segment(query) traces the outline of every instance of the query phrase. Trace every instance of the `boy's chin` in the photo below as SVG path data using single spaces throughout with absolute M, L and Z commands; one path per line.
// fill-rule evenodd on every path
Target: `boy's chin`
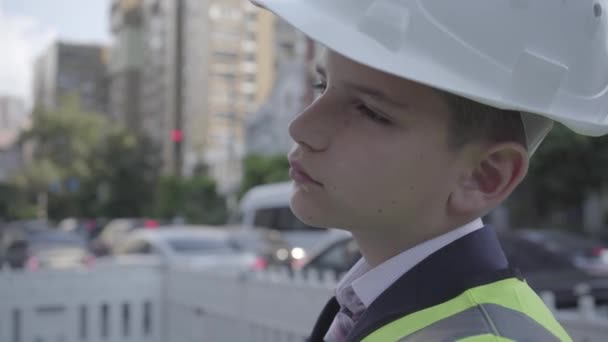
M 327 227 L 327 210 L 319 206 L 319 201 L 312 200 L 308 198 L 302 198 L 307 195 L 301 195 L 296 192 L 291 196 L 290 206 L 292 211 L 297 218 L 304 223 L 311 226 L 323 228 Z

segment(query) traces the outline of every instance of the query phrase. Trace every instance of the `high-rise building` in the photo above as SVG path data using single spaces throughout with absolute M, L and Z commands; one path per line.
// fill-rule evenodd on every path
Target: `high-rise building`
M 294 144 L 288 132 L 288 126 L 290 122 L 307 104 L 307 75 L 308 69 L 305 64 L 298 61 L 282 62 L 277 72 L 277 80 L 270 97 L 256 112 L 249 115 L 246 127 L 246 154 L 271 155 L 286 154 Z
M 0 96 L 0 149 L 6 149 L 16 142 L 20 132 L 28 126 L 29 122 L 29 116 L 27 115 L 25 105 L 23 100 L 19 98 L 8 96 Z
M 170 36 L 172 21 L 171 1 L 113 0 L 110 13 L 111 28 L 114 39 L 109 66 L 110 90 L 110 99 L 109 112 L 111 117 L 123 123 L 132 130 L 145 134 L 152 138 L 160 145 L 169 145 L 170 129 L 169 123 L 172 79 L 171 45 L 173 41 Z
M 111 75 L 112 75 L 112 105 L 122 110 L 122 114 L 113 114 L 114 117 L 131 117 L 131 121 L 123 119 L 159 138 L 159 143 L 162 145 L 165 171 L 189 175 L 198 165 L 207 165 L 210 173 L 217 181 L 221 192 L 231 192 L 237 187 L 241 176 L 241 159 L 244 153 L 245 117 L 253 112 L 268 98 L 275 78 L 276 63 L 274 33 L 276 29 L 272 14 L 261 11 L 245 0 L 115 0 L 112 8 L 113 27 L 116 45 L 113 47 Z M 112 113 L 121 113 L 121 110 L 111 110 Z
M 208 110 L 205 160 L 218 183 L 220 191 L 227 193 L 234 192 L 239 185 L 242 172 L 241 161 L 245 153 L 245 131 L 247 117 L 258 109 L 267 99 L 272 89 L 276 76 L 275 19 L 272 15 L 253 6 L 248 0 L 216 0 L 210 2 L 209 13 L 209 104 Z
M 30 123 L 29 115 L 27 114 L 25 105 L 22 99 L 10 96 L 0 96 L 0 181 L 7 181 L 12 176 L 19 171 L 23 164 L 23 147 L 16 143 L 21 132 L 29 127 Z
M 42 110 L 54 110 L 66 96 L 75 95 L 79 98 L 81 105 L 85 110 L 102 114 L 107 114 L 108 94 L 107 63 L 109 53 L 105 47 L 98 45 L 68 43 L 59 41 L 55 43 L 49 48 L 36 60 L 34 68 L 34 106 Z
M 205 115 L 206 103 L 205 89 L 207 85 L 206 44 L 206 35 L 207 2 L 195 0 L 113 0 L 111 12 L 112 30 L 115 40 L 111 61 L 111 115 L 123 122 L 132 129 L 147 134 L 160 145 L 165 173 L 182 174 L 198 162 L 193 151 L 203 149 L 193 138 L 197 136 L 191 133 L 199 116 Z
M 246 128 L 246 153 L 267 155 L 286 154 L 294 144 L 288 132 L 288 126 L 290 121 L 313 100 L 312 87 L 312 67 L 315 59 L 319 57 L 320 47 L 286 22 L 279 19 L 275 21 L 274 47 L 276 72 L 276 81 L 270 95 L 265 103 L 254 113 L 248 116 Z

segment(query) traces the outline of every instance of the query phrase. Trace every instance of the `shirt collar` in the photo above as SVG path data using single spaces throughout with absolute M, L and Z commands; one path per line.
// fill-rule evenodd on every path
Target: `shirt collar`
M 362 258 L 352 267 L 338 284 L 335 292 L 339 294 L 351 287 L 360 301 L 367 307 L 383 292 L 398 279 L 422 261 L 432 254 L 453 242 L 473 232 L 483 228 L 483 221 L 479 218 L 471 222 L 432 239 L 428 240 L 413 247 L 387 260 L 378 266 L 373 268 Z

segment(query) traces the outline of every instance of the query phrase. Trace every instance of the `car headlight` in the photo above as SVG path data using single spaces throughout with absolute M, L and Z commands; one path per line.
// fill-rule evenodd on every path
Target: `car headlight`
M 284 248 L 279 248 L 275 253 L 276 256 L 278 260 L 283 261 L 287 260 L 289 256 L 289 252 L 288 250 Z
M 305 250 L 299 247 L 296 247 L 291 250 L 291 257 L 296 260 L 298 260 L 303 259 L 306 255 Z

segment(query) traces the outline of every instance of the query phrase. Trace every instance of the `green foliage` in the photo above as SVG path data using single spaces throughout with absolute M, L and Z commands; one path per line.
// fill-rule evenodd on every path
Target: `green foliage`
M 227 215 L 226 201 L 216 193 L 216 185 L 214 181 L 205 175 L 198 175 L 191 178 L 163 177 L 160 182 L 158 189 L 157 200 L 157 213 L 159 217 L 168 220 L 178 216 L 183 218 L 190 223 L 215 225 L 225 223 Z
M 244 160 L 244 173 L 243 180 L 240 191 L 240 197 L 251 188 L 258 185 L 279 182 L 289 180 L 289 163 L 287 157 L 283 155 L 267 156 L 254 154 L 247 156 Z
M 61 218 L 69 216 L 88 216 L 131 217 L 144 215 L 153 209 L 155 188 L 159 175 L 160 164 L 158 147 L 146 137 L 137 135 L 111 122 L 104 116 L 94 113 L 84 112 L 80 107 L 77 99 L 71 98 L 63 102 L 57 110 L 49 112 L 35 112 L 32 128 L 23 133 L 20 139 L 20 144 L 34 144 L 33 162 L 29 163 L 24 171 L 15 177 L 13 183 L 30 198 L 42 193 L 48 195 L 48 213 L 51 218 Z
M 18 187 L 13 184 L 4 183 L 0 183 L 0 218 L 5 221 L 36 218 L 37 213 L 37 209 L 35 206 L 29 205 L 27 199 L 24 194 L 20 191 Z
M 570 213 L 569 217 L 574 221 L 579 220 L 581 204 L 589 192 L 601 192 L 607 183 L 608 175 L 605 171 L 608 167 L 608 137 L 595 138 L 579 135 L 557 123 L 552 131 L 532 158 L 527 178 L 509 201 L 509 205 L 513 210 L 516 223 L 542 225 L 552 213 L 559 211 Z M 573 222 L 564 222 L 565 226 Z

